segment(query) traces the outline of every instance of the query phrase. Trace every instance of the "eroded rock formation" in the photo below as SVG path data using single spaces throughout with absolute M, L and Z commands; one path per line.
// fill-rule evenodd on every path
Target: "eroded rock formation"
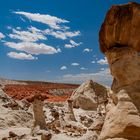
M 52 122 L 47 123 L 47 128 L 52 130 L 56 133 L 58 133 L 56 134 L 60 133 L 61 122 L 60 121 L 59 116 L 60 118 L 58 110 L 54 109 L 49 110 L 51 111 L 51 114 L 54 119 Z
M 96 110 L 98 105 L 98 104 L 102 103 L 107 100 L 107 89 L 103 86 L 99 84 L 92 81 L 93 80 L 88 80 L 90 81 L 87 81 L 77 88 L 73 93 L 71 97 L 71 98 L 73 101 L 73 107 L 77 108 L 81 108 L 87 110 Z
M 68 104 L 68 119 L 71 121 L 76 121 L 76 120 L 73 109 L 73 100 L 69 100 L 71 99 L 67 100 Z
M 136 107 L 133 103 L 131 99 L 128 95 L 128 94 L 125 90 L 121 90 L 118 94 L 117 92 L 118 101 L 117 105 L 111 108 L 109 112 L 107 114 L 104 122 L 104 126 L 103 126 L 101 134 L 99 138 L 101 139 L 112 138 L 116 137 L 117 138 L 121 137 L 126 138 L 129 140 L 140 139 L 140 118 L 139 113 Z
M 124 5 L 120 5 L 112 6 L 108 12 L 99 34 L 99 38 L 101 51 L 105 54 L 108 60 L 111 73 L 114 78 L 113 84 L 112 85 L 112 89 L 115 94 L 117 99 L 115 99 L 116 104 L 109 110 L 106 116 L 105 122 L 99 139 L 103 140 L 109 138 L 121 138 L 119 137 L 126 138 L 132 140 L 136 139 L 140 139 L 140 115 L 139 117 L 140 109 L 140 53 L 140 4 L 132 2 Z
M 36 93 L 34 97 L 33 105 L 34 119 L 35 119 L 34 123 L 34 127 L 39 126 L 41 130 L 42 129 L 46 129 L 45 114 L 44 116 L 43 107 L 43 99 L 40 93 Z
M 135 3 L 128 3 L 130 4 L 116 6 L 112 6 L 112 7 L 107 14 L 107 15 L 103 24 L 100 31 L 100 46 L 102 51 L 106 56 L 108 60 L 111 72 L 111 73 L 114 77 L 114 81 L 112 85 L 112 87 L 113 91 L 118 92 L 120 89 L 125 88 L 128 92 L 130 96 L 134 101 L 134 102 L 139 110 L 140 110 L 140 103 L 139 105 L 140 97 L 140 86 L 138 86 L 140 82 L 140 27 L 140 5 Z

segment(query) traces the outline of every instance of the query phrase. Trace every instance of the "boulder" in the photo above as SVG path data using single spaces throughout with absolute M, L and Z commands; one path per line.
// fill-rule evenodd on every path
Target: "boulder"
M 52 134 L 48 132 L 46 132 L 41 135 L 41 140 L 50 140 L 52 138 Z
M 101 133 L 99 137 L 99 140 L 104 140 L 108 138 L 120 138 L 118 137 L 126 138 L 131 140 L 136 139 L 140 139 L 140 118 L 139 113 L 137 109 L 133 103 L 131 99 L 125 90 L 121 90 L 118 94 L 117 92 L 118 102 L 118 104 L 111 109 L 107 114 L 105 120 Z
M 15 132 L 9 131 L 9 136 L 10 138 L 17 137 L 17 134 L 13 133 Z
M 81 108 L 87 110 L 96 110 L 99 103 L 100 103 L 107 100 L 107 89 L 103 86 L 99 84 L 92 81 L 93 80 L 88 80 L 90 81 L 87 81 L 80 86 L 80 87 L 75 90 L 70 98 L 72 101 L 73 99 L 73 107 L 76 108 Z

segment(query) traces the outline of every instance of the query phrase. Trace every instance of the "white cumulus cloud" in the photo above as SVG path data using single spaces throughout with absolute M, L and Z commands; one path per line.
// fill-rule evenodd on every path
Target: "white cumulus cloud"
M 55 31 L 51 29 L 48 29 L 44 30 L 44 32 L 45 34 L 50 35 L 56 38 L 60 39 L 65 40 L 69 38 L 75 37 L 80 35 L 80 31 L 76 31 L 72 32 L 68 31 Z
M 36 32 L 38 31 L 34 29 L 36 28 L 32 28 L 30 29 L 31 31 L 32 32 L 28 31 L 20 31 L 13 29 L 13 33 L 8 35 L 10 36 L 9 37 L 13 39 L 17 39 L 22 41 L 31 42 L 35 42 L 39 40 L 46 40 L 47 39 L 42 33 L 38 32 Z
M 39 22 L 45 24 L 46 24 L 50 27 L 54 29 L 62 29 L 66 27 L 64 26 L 65 27 L 61 26 L 62 23 L 66 23 L 70 22 L 68 21 L 64 19 L 63 19 L 53 16 L 47 14 L 33 13 L 32 13 L 20 11 L 18 12 L 13 12 L 16 14 L 22 15 L 29 19 L 33 21 Z
M 82 51 L 84 52 L 88 52 L 86 53 L 91 52 L 92 52 L 92 49 L 86 48 Z
M 99 70 L 103 71 L 106 69 L 104 68 L 102 68 Z
M 59 69 L 62 70 L 66 70 L 68 68 L 65 66 L 63 66 Z
M 21 27 L 16 27 L 17 30 L 21 30 Z
M 10 52 L 6 54 L 8 55 L 6 56 L 10 56 L 8 57 L 21 60 L 34 60 L 38 59 L 38 58 L 31 55 L 32 54 L 20 53 L 14 52 Z
M 59 49 L 55 49 L 54 47 L 50 46 L 47 45 L 42 43 L 40 44 L 35 43 L 31 42 L 22 42 L 18 43 L 12 42 L 5 42 L 4 44 L 9 47 L 15 49 L 19 51 L 24 51 L 24 52 L 37 55 L 42 54 L 54 54 L 60 52 L 62 51 Z
M 73 40 L 70 40 L 70 43 L 74 46 L 76 47 L 81 45 L 83 43 L 79 42 L 81 43 L 77 43 Z
M 33 33 L 39 32 L 37 33 L 42 33 L 42 30 L 39 29 L 33 26 L 29 27 L 28 26 L 28 30 L 32 32 Z
M 107 58 L 105 56 L 104 59 L 101 59 L 97 61 L 97 63 L 103 65 L 107 65 L 108 63 Z
M 91 63 L 95 64 L 95 63 L 94 59 Z
M 112 75 L 111 77 L 110 72 L 108 68 L 106 69 L 105 69 L 101 71 L 99 71 L 95 73 L 86 73 L 74 74 L 70 74 L 64 75 L 57 80 L 60 80 L 61 82 L 74 83 L 81 83 L 87 81 L 85 80 L 90 80 L 90 79 L 96 82 L 106 85 L 110 86 L 112 82 Z
M 78 43 L 74 42 L 76 41 L 70 40 L 70 44 L 65 44 L 65 48 L 74 48 L 79 46 L 83 43 L 82 42 Z
M 76 47 L 70 44 L 65 44 L 65 48 L 74 48 Z
M 18 51 L 26 53 L 32 55 L 49 54 L 53 54 L 61 52 L 60 48 L 56 47 L 56 48 L 52 45 L 48 45 L 44 43 L 42 43 L 40 42 L 48 39 L 47 36 L 52 36 L 58 39 L 64 40 L 68 39 L 70 40 L 69 44 L 66 44 L 65 47 L 67 48 L 71 48 L 76 47 L 81 45 L 83 43 L 78 43 L 71 39 L 72 38 L 80 35 L 82 33 L 79 31 L 71 31 L 69 27 L 64 24 L 69 23 L 69 21 L 64 19 L 53 16 L 47 14 L 33 13 L 21 11 L 16 11 L 15 14 L 19 15 L 20 18 L 24 17 L 32 21 L 38 22 L 47 25 L 45 28 L 47 28 L 46 30 L 42 29 L 38 29 L 37 27 L 32 26 L 32 25 L 25 30 L 24 30 L 20 27 L 16 27 L 14 28 L 10 26 L 7 26 L 7 29 L 11 30 L 11 33 L 8 34 L 8 38 L 9 36 L 12 41 L 3 41 L 4 45 L 9 47 Z M 1 34 L 0 35 L 0 39 L 4 37 L 6 37 Z M 48 29 L 47 27 L 48 25 Z
M 81 64 L 77 63 L 73 63 L 70 65 L 75 66 L 79 66 Z
M 5 35 L 4 34 L 0 32 L 0 39 L 6 38 L 5 37 Z
M 83 67 L 79 68 L 82 70 L 87 70 L 87 68 Z

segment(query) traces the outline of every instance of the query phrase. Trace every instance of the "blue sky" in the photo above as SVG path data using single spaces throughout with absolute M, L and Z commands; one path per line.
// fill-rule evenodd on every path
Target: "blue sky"
M 113 4 L 120 4 L 130 2 L 127 0 L 6 0 L 0 2 L 0 62 L 0 77 L 11 79 L 30 80 L 40 80 L 60 82 L 76 83 L 80 83 L 88 79 L 92 79 L 103 84 L 110 85 L 112 79 L 109 73 L 108 67 L 106 59 L 99 49 L 98 37 L 98 33 L 107 11 Z

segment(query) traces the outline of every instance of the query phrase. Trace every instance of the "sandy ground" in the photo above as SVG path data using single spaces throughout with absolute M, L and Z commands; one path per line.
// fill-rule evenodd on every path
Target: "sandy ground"
M 23 140 L 31 140 L 36 138 L 37 140 L 41 140 L 41 136 L 33 137 L 32 138 L 30 134 L 31 132 L 31 128 L 24 127 L 20 126 L 20 123 L 19 125 L 20 122 L 17 122 L 17 125 L 19 126 L 12 127 L 6 126 L 6 128 L 2 128 L 1 126 L 0 131 L 0 140 L 5 137 L 8 137 L 9 135 L 9 131 L 11 131 L 20 136 L 26 134 L 26 138 L 23 138 Z M 88 132 L 81 137 L 75 137 L 69 136 L 62 132 L 59 134 L 53 134 L 52 139 L 50 140 L 87 140 L 87 138 L 91 136 L 93 132 Z M 74 109 L 75 114 L 76 118 L 78 121 L 78 122 L 70 122 L 68 123 L 73 124 L 78 126 L 82 125 L 79 122 L 79 116 L 79 115 L 83 115 L 88 113 L 90 112 L 88 111 L 83 110 L 81 109 Z M 0 121 L 2 119 L 4 119 L 5 114 L 7 117 L 9 110 L 7 109 L 5 109 L 1 107 L 0 109 L 1 109 Z M 13 121 L 14 120 L 15 122 L 14 117 L 13 119 L 9 119 L 9 121 Z M 47 108 L 46 111 L 47 112 L 49 112 Z M 93 113 L 93 111 L 92 111 L 89 113 Z M 47 114 L 49 115 L 49 113 Z M 25 117 L 24 115 L 23 117 Z M 49 116 L 47 117 L 49 118 Z M 6 122 L 7 124 L 7 121 Z
M 24 140 L 30 140 L 34 139 L 41 140 L 41 136 L 31 137 L 30 135 L 31 129 L 29 128 L 20 127 L 22 128 L 16 128 L 12 127 L 14 128 L 9 128 L 4 130 L 0 130 L 0 140 L 5 137 L 8 137 L 9 133 L 9 131 L 11 131 L 18 135 L 22 135 L 26 134 L 27 136 L 28 137 L 21 139 Z M 55 134 L 53 135 L 51 140 L 87 140 L 91 135 L 92 137 L 93 132 L 87 132 L 86 134 L 81 137 L 75 137 L 67 136 L 67 135 L 62 133 L 58 134 Z
M 31 140 L 35 139 L 37 140 L 41 140 L 41 135 L 37 135 L 34 137 L 31 136 L 31 127 L 32 129 L 34 118 L 33 120 L 33 115 L 32 104 L 28 110 L 21 109 L 12 109 L 12 107 L 11 106 L 5 107 L 7 104 L 15 102 L 15 100 L 6 95 L 0 88 L 0 140 L 5 137 L 9 137 L 9 132 L 11 131 L 15 133 L 16 135 L 20 136 L 24 135 L 21 140 Z M 69 121 L 66 119 L 65 118 L 65 122 L 69 125 L 82 129 L 86 129 L 87 131 L 83 132 L 80 136 L 75 135 L 75 132 L 72 132 L 68 130 L 69 129 L 63 130 L 61 126 L 60 128 L 60 132 L 61 133 L 57 134 L 53 131 L 50 131 L 52 135 L 52 136 L 51 140 L 91 140 L 91 138 L 89 137 L 93 136 L 94 132 L 92 131 L 88 131 L 86 125 L 85 127 L 80 121 L 80 117 L 82 116 L 94 118 L 94 115 L 97 113 L 94 111 L 88 111 L 81 109 L 74 109 L 74 112 L 77 122 Z M 52 119 L 54 119 L 51 114 L 50 112 L 51 108 L 49 108 L 45 103 L 44 108 L 46 118 L 46 122 L 52 122 Z M 65 113 L 66 115 L 67 109 L 68 109 L 67 104 L 61 106 L 54 104 L 53 106 L 58 112 L 62 109 Z M 20 106 L 22 106 L 22 102 L 18 101 L 17 104 Z M 79 132 L 78 129 L 76 133 L 79 135 Z M 70 129 L 72 128 L 70 127 L 69 127 Z

